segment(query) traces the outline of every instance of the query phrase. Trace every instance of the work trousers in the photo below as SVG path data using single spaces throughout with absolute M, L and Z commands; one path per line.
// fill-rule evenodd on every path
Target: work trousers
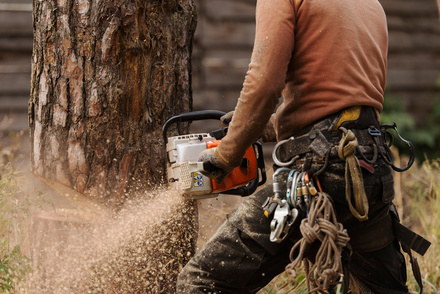
M 272 185 L 268 185 L 258 192 L 250 196 L 232 212 L 228 215 L 226 220 L 208 242 L 189 262 L 183 269 L 178 278 L 177 292 L 182 294 L 201 293 L 255 293 L 283 271 L 289 262 L 289 252 L 295 242 L 301 237 L 298 227 L 291 227 L 291 237 L 280 243 L 273 243 L 269 241 L 271 219 L 264 217 L 262 205 L 268 196 L 273 196 Z M 365 188 L 369 204 L 369 219 L 361 223 L 350 213 L 345 197 L 345 163 L 331 163 L 319 177 L 323 191 L 329 194 L 333 200 L 338 221 L 342 223 L 349 233 L 352 250 L 350 265 L 350 274 L 369 288 L 372 293 L 409 293 L 406 284 L 406 267 L 404 258 L 400 251 L 400 246 L 393 236 L 392 227 L 392 216 L 389 210 L 394 194 L 391 170 L 383 161 L 379 160 L 373 165 L 374 172 L 362 169 Z

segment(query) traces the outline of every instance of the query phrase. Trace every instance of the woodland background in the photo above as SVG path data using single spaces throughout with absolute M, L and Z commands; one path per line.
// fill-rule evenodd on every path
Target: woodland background
M 440 25 L 436 0 L 380 0 L 387 14 L 389 31 L 389 58 L 387 84 L 387 96 L 390 103 L 389 112 L 408 112 L 414 118 L 414 126 L 408 125 L 409 130 L 417 125 L 429 130 L 433 137 L 416 138 L 433 149 L 434 137 L 440 133 L 437 128 L 425 124 L 429 115 L 440 116 L 440 110 L 435 108 L 440 98 Z M 228 111 L 234 108 L 248 65 L 253 43 L 254 27 L 255 0 L 196 0 L 198 22 L 194 43 L 192 60 L 193 72 L 193 102 L 194 110 L 213 109 Z M 32 40 L 32 0 L 0 0 L 0 121 L 6 117 L 14 120 L 5 129 L 16 131 L 27 128 L 27 112 L 30 87 Z M 397 124 L 407 124 L 398 120 Z

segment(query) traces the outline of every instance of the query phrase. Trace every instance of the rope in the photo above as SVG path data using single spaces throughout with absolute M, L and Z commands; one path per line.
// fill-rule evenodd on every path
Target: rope
M 353 132 L 342 127 L 340 128 L 343 132 L 343 135 L 340 141 L 338 149 L 338 155 L 341 159 L 346 161 L 345 173 L 346 187 L 346 199 L 352 214 L 360 221 L 364 221 L 368 219 L 368 212 L 369 208 L 364 186 L 362 174 L 358 159 L 354 156 L 354 152 L 358 144 L 358 142 Z M 353 184 L 353 191 L 355 203 L 355 207 L 353 206 L 351 198 L 352 198 L 350 178 Z
M 339 281 L 343 274 L 343 269 L 341 257 L 342 250 L 347 244 L 349 240 L 348 233 L 343 227 L 341 223 L 337 222 L 336 216 L 329 195 L 325 193 L 319 192 L 312 202 L 309 211 L 308 217 L 303 219 L 300 225 L 300 229 L 302 237 L 292 248 L 290 252 L 290 257 L 291 263 L 286 267 L 286 271 L 294 276 L 296 275 L 295 269 L 301 266 L 302 261 L 305 260 L 305 265 L 308 293 L 325 293 L 330 287 L 340 283 Z M 321 243 L 315 259 L 315 263 L 311 264 L 304 255 L 308 252 L 311 246 L 316 240 Z M 297 251 L 299 252 L 295 259 L 294 255 Z

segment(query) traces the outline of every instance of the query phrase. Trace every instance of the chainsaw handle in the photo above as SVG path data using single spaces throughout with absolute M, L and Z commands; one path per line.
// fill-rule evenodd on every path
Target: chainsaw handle
M 250 195 L 254 193 L 258 187 L 264 184 L 267 179 L 265 169 L 265 164 L 263 156 L 262 144 L 258 141 L 253 144 L 254 150 L 256 153 L 257 159 L 257 163 L 258 169 L 256 178 L 252 182 L 245 186 L 222 192 L 224 194 L 235 195 L 245 197 Z M 260 178 L 260 173 L 261 175 L 261 181 Z
M 255 179 L 247 185 L 240 187 L 221 192 L 221 194 L 235 195 L 245 197 L 250 195 L 254 193 L 259 186 L 264 184 L 267 179 L 265 169 L 265 164 L 263 156 L 262 144 L 259 142 L 254 142 L 253 146 L 257 161 L 257 174 Z M 215 165 L 208 161 L 204 161 L 203 164 L 203 170 L 209 172 L 216 171 L 214 170 L 218 169 Z M 245 158 L 243 158 L 242 166 L 244 167 L 248 166 L 248 163 L 244 163 L 249 160 Z
M 167 120 L 163 126 L 162 131 L 163 136 L 165 143 L 167 140 L 167 132 L 169 127 L 174 123 L 187 122 L 202 120 L 213 119 L 220 120 L 221 117 L 226 114 L 225 112 L 216 110 L 203 110 L 201 111 L 187 112 L 172 117 Z
M 207 172 L 212 172 L 216 170 L 218 168 L 215 165 L 210 162 L 206 161 L 204 162 L 203 163 L 203 170 Z

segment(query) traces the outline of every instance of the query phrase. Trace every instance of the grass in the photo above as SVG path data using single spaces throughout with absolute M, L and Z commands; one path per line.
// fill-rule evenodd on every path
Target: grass
M 426 281 L 424 293 L 437 293 L 440 288 L 440 249 L 439 245 L 440 231 L 440 159 L 437 159 L 429 161 L 427 160 L 420 165 L 412 168 L 410 172 L 402 175 L 403 194 L 404 204 L 404 216 L 401 221 L 429 240 L 432 244 L 424 257 L 419 257 L 418 259 L 423 279 Z M 412 279 L 411 284 L 415 284 Z

